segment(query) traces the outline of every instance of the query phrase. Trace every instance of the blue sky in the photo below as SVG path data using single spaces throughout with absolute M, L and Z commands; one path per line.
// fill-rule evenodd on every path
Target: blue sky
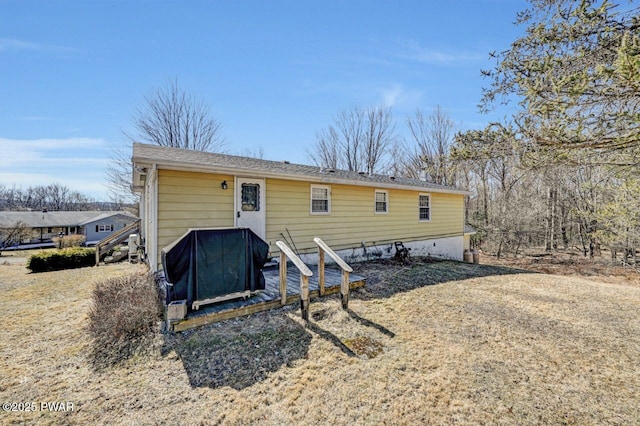
M 123 132 L 131 131 L 131 116 L 148 93 L 177 79 L 180 87 L 204 100 L 223 124 L 223 132 L 231 153 L 240 154 L 262 148 L 266 159 L 308 163 L 307 151 L 319 130 L 332 123 L 337 113 L 351 107 L 385 104 L 392 107 L 399 135 L 405 133 L 404 119 L 418 108 L 428 113 L 439 104 L 462 129 L 478 128 L 505 115 L 503 110 L 488 116 L 478 113 L 477 106 L 484 84 L 479 70 L 492 67 L 487 53 L 506 49 L 524 29 L 512 25 L 517 12 L 528 5 L 524 0 L 412 1 L 361 0 L 325 1 L 44 1 L 0 0 L 0 183 L 25 187 L 59 182 L 97 199 L 109 200 L 104 174 L 112 146 L 125 146 L 128 142 Z

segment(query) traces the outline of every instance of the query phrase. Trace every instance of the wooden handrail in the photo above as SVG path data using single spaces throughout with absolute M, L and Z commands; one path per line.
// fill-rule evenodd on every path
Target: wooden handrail
M 96 266 L 98 266 L 101 258 L 102 254 L 115 246 L 121 242 L 122 237 L 126 235 L 135 229 L 139 228 L 140 221 L 142 220 L 138 219 L 136 221 L 129 225 L 115 232 L 104 238 L 97 243 L 95 247 L 96 255 Z
M 276 241 L 276 245 L 280 250 L 280 262 L 279 269 L 281 304 L 286 304 L 286 278 L 287 258 L 289 258 L 298 269 L 300 272 L 300 298 L 302 317 L 307 323 L 309 320 L 309 305 L 310 301 L 309 286 L 309 279 L 313 274 L 306 264 L 282 241 Z
M 137 228 L 141 220 L 137 218 L 137 220 L 123 228 L 113 233 L 99 241 L 95 246 L 102 245 L 134 229 L 135 228 Z
M 285 253 L 288 257 L 300 271 L 302 274 L 310 278 L 313 274 L 312 272 L 304 262 L 283 242 L 278 240 L 276 244 L 281 251 Z
M 325 275 L 324 271 L 325 267 L 325 252 L 338 264 L 342 270 L 342 276 L 340 292 L 343 310 L 348 308 L 349 290 L 349 274 L 354 271 L 350 266 L 331 249 L 323 240 L 315 236 L 314 241 L 318 247 L 319 253 L 318 269 L 319 279 L 319 292 L 320 296 L 323 296 L 325 292 Z
M 319 237 L 315 237 L 314 242 L 332 258 L 338 265 L 342 269 L 348 272 L 353 272 L 353 269 L 340 257 L 321 239 Z

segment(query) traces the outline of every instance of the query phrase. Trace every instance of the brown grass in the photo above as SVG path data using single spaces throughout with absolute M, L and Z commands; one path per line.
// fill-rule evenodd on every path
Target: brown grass
M 86 330 L 90 294 L 96 279 L 133 272 L 136 268 L 126 264 L 32 275 L 14 265 L 0 265 L 0 311 L 6 316 L 0 346 L 0 401 L 73 401 L 74 413 L 3 413 L 1 423 L 86 424 L 478 424 L 637 424 L 640 417 L 638 398 L 640 391 L 640 286 L 573 277 L 538 274 L 504 267 L 441 262 L 400 266 L 387 261 L 355 266 L 369 278 L 366 287 L 353 293 L 349 311 L 343 311 L 336 296 L 311 303 L 311 326 L 305 329 L 297 309 L 290 307 L 233 320 L 166 337 L 160 354 L 132 359 L 124 365 L 101 372 L 92 371 L 89 360 L 90 345 Z

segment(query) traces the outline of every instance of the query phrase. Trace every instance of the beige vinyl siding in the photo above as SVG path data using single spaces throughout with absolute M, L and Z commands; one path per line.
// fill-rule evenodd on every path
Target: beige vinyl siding
M 273 252 L 277 251 L 275 240 L 283 240 L 281 233 L 288 237 L 287 228 L 300 252 L 309 252 L 317 250 L 312 238 L 318 236 L 335 249 L 358 247 L 364 240 L 368 246 L 374 243 L 384 243 L 400 240 L 404 242 L 452 236 L 463 236 L 463 195 L 431 193 L 431 220 L 427 222 L 419 222 L 419 194 L 429 192 L 414 190 L 388 189 L 388 214 L 375 214 L 375 187 L 330 184 L 331 211 L 329 215 L 316 215 L 310 213 L 310 183 L 277 179 L 266 179 L 267 191 L 267 229 L 266 238 Z
M 166 170 L 158 170 L 158 260 L 160 264 L 160 253 L 163 248 L 185 233 L 190 228 L 227 227 L 234 227 L 234 176 Z M 229 188 L 223 191 L 221 184 L 225 179 Z
M 388 214 L 375 214 L 375 187 L 330 184 L 331 214 L 311 214 L 310 195 L 311 183 L 279 179 L 266 179 L 266 239 L 274 253 L 278 251 L 274 241 L 284 240 L 281 234 L 292 237 L 299 252 L 316 252 L 316 247 L 312 239 L 318 236 L 336 250 L 359 246 L 363 240 L 367 246 L 401 240 L 405 242 L 452 236 L 461 236 L 463 232 L 463 195 L 431 193 L 431 221 L 419 222 L 419 194 L 428 192 L 417 190 L 388 189 Z M 161 249 L 181 236 L 190 228 L 233 227 L 235 223 L 234 200 L 234 177 L 230 175 L 164 170 L 158 170 L 158 264 L 161 269 L 160 257 Z M 228 190 L 223 190 L 220 183 L 227 180 Z

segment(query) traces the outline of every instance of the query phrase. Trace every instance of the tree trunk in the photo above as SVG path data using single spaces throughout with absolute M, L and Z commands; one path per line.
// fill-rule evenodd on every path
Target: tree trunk
M 547 194 L 547 207 L 546 230 L 545 234 L 546 238 L 545 245 L 545 251 L 551 251 L 558 246 L 555 241 L 555 229 L 556 225 L 555 216 L 555 210 L 556 190 L 552 188 L 549 188 Z
M 563 244 L 565 249 L 569 249 L 569 239 L 567 233 L 568 213 L 565 202 L 563 199 L 560 206 L 561 212 L 561 216 L 560 218 L 561 222 L 560 226 Z
M 483 204 L 484 222 L 485 226 L 489 226 L 488 202 L 488 191 L 485 172 L 482 174 L 483 194 Z

